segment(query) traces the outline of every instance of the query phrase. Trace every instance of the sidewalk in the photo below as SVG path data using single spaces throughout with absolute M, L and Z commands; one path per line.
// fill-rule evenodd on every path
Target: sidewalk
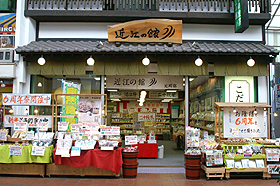
M 204 176 L 199 180 L 190 180 L 186 179 L 184 174 L 138 174 L 137 178 L 133 179 L 121 178 L 111 178 L 85 177 L 87 178 L 75 177 L 76 178 L 66 177 L 61 178 L 56 177 L 44 178 L 31 176 L 27 177 L 3 176 L 0 177 L 0 185 L 19 186 L 82 186 L 130 186 L 128 185 L 135 186 L 263 186 L 278 186 L 277 179 L 264 180 L 260 177 L 250 179 L 250 176 L 246 177 L 246 179 L 242 178 L 234 178 L 227 180 L 211 179 L 207 182 Z

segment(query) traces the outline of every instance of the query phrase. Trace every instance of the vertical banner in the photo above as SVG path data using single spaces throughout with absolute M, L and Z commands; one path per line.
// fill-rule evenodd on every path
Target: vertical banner
M 81 84 L 76 84 L 72 82 L 69 82 L 62 80 L 62 94 L 80 94 Z M 79 107 L 77 106 L 62 106 L 62 111 L 61 116 L 76 116 L 79 110 L 78 111 Z M 79 103 L 79 96 L 66 95 L 61 97 L 62 103 L 64 105 L 78 105 Z M 64 122 L 68 122 L 68 125 L 67 132 L 70 132 L 71 130 L 71 124 L 75 124 L 78 123 L 78 118 L 76 117 L 71 117 L 67 118 L 61 118 L 61 121 Z
M 261 108 L 257 108 L 257 113 L 256 113 L 254 108 L 236 108 L 236 113 L 234 113 L 232 108 L 224 108 L 224 136 L 225 138 L 229 138 L 258 137 L 266 137 L 267 134 L 266 129 L 266 124 L 264 118 L 264 110 Z

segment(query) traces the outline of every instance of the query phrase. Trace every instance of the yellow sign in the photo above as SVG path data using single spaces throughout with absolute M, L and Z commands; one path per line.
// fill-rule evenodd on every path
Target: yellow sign
M 153 126 L 153 121 L 144 121 L 144 125 L 147 126 Z
M 170 43 L 175 43 L 182 44 L 182 20 L 157 19 L 149 19 L 143 20 L 132 21 L 111 26 L 108 26 L 108 42 L 142 42 L 147 43 L 151 42 Z

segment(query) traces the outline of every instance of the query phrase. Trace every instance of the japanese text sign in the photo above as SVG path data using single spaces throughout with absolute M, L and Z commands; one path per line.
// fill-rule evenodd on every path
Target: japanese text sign
M 107 126 L 109 127 L 101 128 L 100 127 L 100 131 L 101 135 L 120 135 L 120 127 L 115 127 L 111 126 L 113 127 Z
M 20 146 L 9 146 L 9 155 L 22 155 L 22 147 Z
M 4 131 L 0 131 L 0 140 L 2 141 L 6 141 L 7 140 L 7 136 L 5 132 Z
M 40 122 L 38 123 L 39 131 L 47 131 L 48 129 L 48 123 L 46 122 Z
M 27 130 L 27 123 L 25 122 L 15 122 L 14 125 L 14 130 L 23 131 L 23 130 Z
M 68 122 L 58 122 L 58 131 L 66 131 L 68 127 Z
M 3 105 L 51 105 L 51 94 L 3 94 Z
M 106 76 L 107 80 L 106 81 L 106 86 L 107 88 L 118 89 L 143 89 L 147 90 L 154 89 L 183 89 L 183 76 Z M 177 95 L 169 94 L 167 95 L 170 96 L 174 97 Z
M 182 20 L 155 19 L 149 19 L 147 20 L 142 20 L 132 21 L 124 23 L 108 26 L 108 41 L 111 42 L 164 42 L 177 43 L 182 44 Z
M 234 113 L 232 108 L 224 108 L 224 137 L 229 138 L 235 137 L 239 138 L 246 137 L 266 137 L 266 124 L 264 118 L 264 111 L 262 108 L 256 109 L 258 113 L 256 113 L 254 108 L 236 108 L 236 112 Z
M 33 146 L 32 147 L 31 155 L 38 156 L 44 156 L 45 151 L 45 147 L 41 147 Z
M 155 121 L 155 113 L 138 113 L 138 121 Z
M 137 136 L 133 135 L 129 136 L 125 136 L 125 145 L 132 145 L 137 144 Z
M 5 115 L 4 126 L 7 127 L 13 127 L 15 122 L 26 122 L 28 127 L 30 128 L 34 128 L 38 127 L 38 123 L 44 122 L 48 123 L 48 127 L 51 127 L 52 125 L 52 116 L 17 116 Z

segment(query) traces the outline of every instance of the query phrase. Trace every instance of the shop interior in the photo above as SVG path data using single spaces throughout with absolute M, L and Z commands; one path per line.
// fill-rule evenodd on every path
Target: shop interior
M 129 135 L 147 136 L 155 134 L 159 148 L 163 153 L 158 158 L 152 157 L 139 158 L 139 166 L 182 166 L 184 162 L 184 158 L 182 154 L 185 148 L 184 136 L 185 126 L 185 80 L 182 75 L 183 89 L 176 90 L 168 93 L 166 90 L 162 90 L 120 89 L 116 91 L 110 91 L 106 86 L 106 76 L 105 79 L 104 88 L 107 95 L 107 126 L 119 126 L 122 139 L 124 140 L 124 136 Z M 190 126 L 200 129 L 201 138 L 205 132 L 214 137 L 214 116 L 213 107 L 215 102 L 222 101 L 223 83 L 222 77 L 203 76 L 189 77 L 189 96 Z M 79 84 L 81 84 L 81 90 L 80 94 L 100 94 L 101 80 L 100 76 L 88 75 L 84 76 L 63 76 L 59 77 L 47 76 L 32 76 L 32 82 L 31 93 L 61 93 L 61 79 Z M 143 125 L 138 129 L 133 128 L 133 124 L 138 120 L 135 116 L 139 113 L 155 113 L 155 120 L 151 123 L 149 123 L 149 127 Z M 141 91 L 145 91 L 145 98 L 142 106 L 139 105 Z M 41 113 L 48 114 L 50 108 L 40 108 Z M 123 147 L 125 145 L 123 140 Z

